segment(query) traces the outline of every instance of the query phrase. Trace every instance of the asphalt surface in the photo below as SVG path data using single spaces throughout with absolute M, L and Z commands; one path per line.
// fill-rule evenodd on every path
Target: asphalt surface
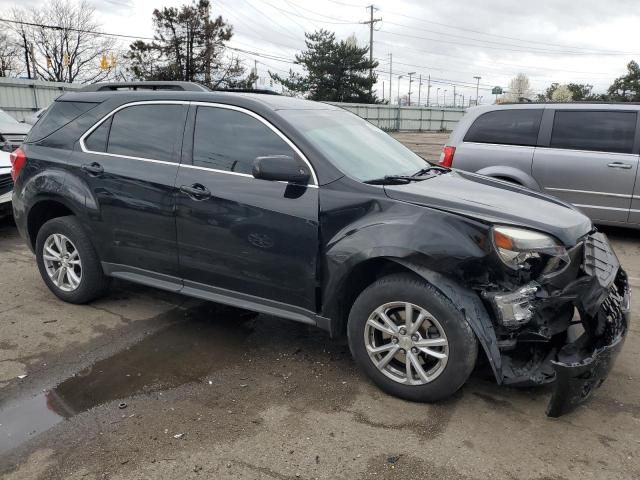
M 230 309 L 125 283 L 115 283 L 109 296 L 88 306 L 64 305 L 49 293 L 40 278 L 33 257 L 9 221 L 0 223 L 0 476 L 9 479 L 316 479 L 382 479 L 429 478 L 452 479 L 640 479 L 640 331 L 638 314 L 634 312 L 627 342 L 611 375 L 589 404 L 562 418 L 548 419 L 543 412 L 551 392 L 549 388 L 523 390 L 500 387 L 477 371 L 453 399 L 434 405 L 413 404 L 384 395 L 356 370 L 345 344 L 314 328 L 267 316 L 249 317 Z M 606 228 L 635 291 L 640 287 L 640 231 Z M 405 136 L 401 139 L 434 159 L 445 137 L 429 134 Z M 632 301 L 633 312 L 640 311 L 636 294 Z

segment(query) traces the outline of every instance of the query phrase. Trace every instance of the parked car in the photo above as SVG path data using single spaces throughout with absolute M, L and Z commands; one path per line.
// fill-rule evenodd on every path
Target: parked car
M 10 215 L 12 211 L 11 204 L 11 193 L 13 186 L 13 182 L 11 178 L 10 171 L 9 154 L 21 145 L 30 129 L 30 126 L 19 122 L 2 110 L 0 110 L 0 218 Z
M 451 134 L 441 157 L 442 164 L 508 181 L 550 194 L 576 206 L 598 224 L 628 226 L 640 229 L 640 182 L 636 182 L 640 149 L 639 105 L 629 104 L 562 103 L 556 104 L 522 104 L 485 106 L 470 109 Z
M 413 401 L 435 401 L 450 396 L 466 382 L 479 356 L 487 360 L 499 384 L 526 385 L 557 384 L 547 414 L 559 416 L 585 401 L 606 377 L 623 343 L 628 328 L 629 290 L 626 276 L 604 234 L 597 232 L 588 218 L 570 205 L 551 197 L 483 176 L 431 165 L 370 123 L 335 106 L 275 95 L 210 92 L 192 83 L 156 83 L 130 84 L 95 85 L 61 96 L 33 129 L 23 147 L 12 154 L 15 220 L 21 234 L 34 252 L 44 283 L 63 301 L 82 304 L 103 295 L 113 277 L 321 327 L 333 336 L 346 335 L 356 363 L 383 391 Z M 575 318 L 581 319 L 583 331 L 573 334 Z
M 11 202 L 13 183 L 10 173 L 11 167 L 9 153 L 0 150 L 0 219 L 9 215 L 12 213 Z

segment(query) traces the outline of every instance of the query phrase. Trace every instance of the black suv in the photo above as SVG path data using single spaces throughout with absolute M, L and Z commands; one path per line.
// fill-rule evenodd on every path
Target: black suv
M 629 312 L 629 289 L 626 276 L 604 235 L 595 231 L 588 218 L 568 204 L 499 180 L 432 165 L 366 121 L 335 106 L 275 95 L 205 91 L 200 85 L 178 83 L 97 85 L 62 95 L 33 128 L 22 148 L 13 153 L 14 212 L 19 231 L 34 251 L 42 278 L 55 295 L 70 303 L 86 303 L 105 293 L 110 276 L 322 327 L 333 336 L 346 335 L 356 363 L 386 392 L 415 401 L 435 401 L 451 395 L 465 383 L 478 359 L 488 362 L 499 384 L 524 385 L 557 383 L 547 413 L 557 417 L 583 402 L 606 377 L 626 336 Z

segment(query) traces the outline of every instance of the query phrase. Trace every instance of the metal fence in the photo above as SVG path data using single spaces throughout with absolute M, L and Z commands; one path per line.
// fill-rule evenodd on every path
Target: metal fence
M 37 111 L 48 106 L 60 95 L 65 91 L 78 89 L 83 85 L 12 78 L 0 78 L 0 108 L 18 120 L 22 121 L 30 117 Z
M 464 114 L 464 109 L 459 108 L 425 107 L 402 107 L 394 106 L 327 102 L 333 105 L 341 107 L 367 120 L 382 129 L 388 131 L 450 131 Z
M 463 115 L 465 110 L 457 108 L 421 107 L 399 107 L 395 106 L 328 102 L 352 112 L 386 131 L 450 131 Z M 37 111 L 46 107 L 65 91 L 75 90 L 83 86 L 79 84 L 73 84 L 10 78 L 0 78 L 0 108 L 20 121 L 27 119 Z

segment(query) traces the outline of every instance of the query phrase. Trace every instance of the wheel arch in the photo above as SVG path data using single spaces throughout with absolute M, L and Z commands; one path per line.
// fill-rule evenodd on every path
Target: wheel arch
M 397 258 L 393 261 L 419 276 L 430 284 L 450 300 L 463 315 L 479 341 L 488 360 L 498 383 L 502 383 L 502 361 L 493 324 L 488 312 L 478 294 L 472 290 L 461 285 L 454 280 L 444 275 L 404 259 Z
M 28 238 L 30 246 L 34 249 L 38 233 L 42 226 L 48 221 L 55 218 L 72 215 L 77 216 L 76 212 L 70 204 L 63 197 L 45 196 L 37 200 L 30 208 L 28 212 L 26 225 Z
M 536 191 L 541 191 L 541 187 L 535 179 L 524 171 L 514 167 L 502 165 L 497 165 L 480 169 L 476 173 L 520 185 Z

